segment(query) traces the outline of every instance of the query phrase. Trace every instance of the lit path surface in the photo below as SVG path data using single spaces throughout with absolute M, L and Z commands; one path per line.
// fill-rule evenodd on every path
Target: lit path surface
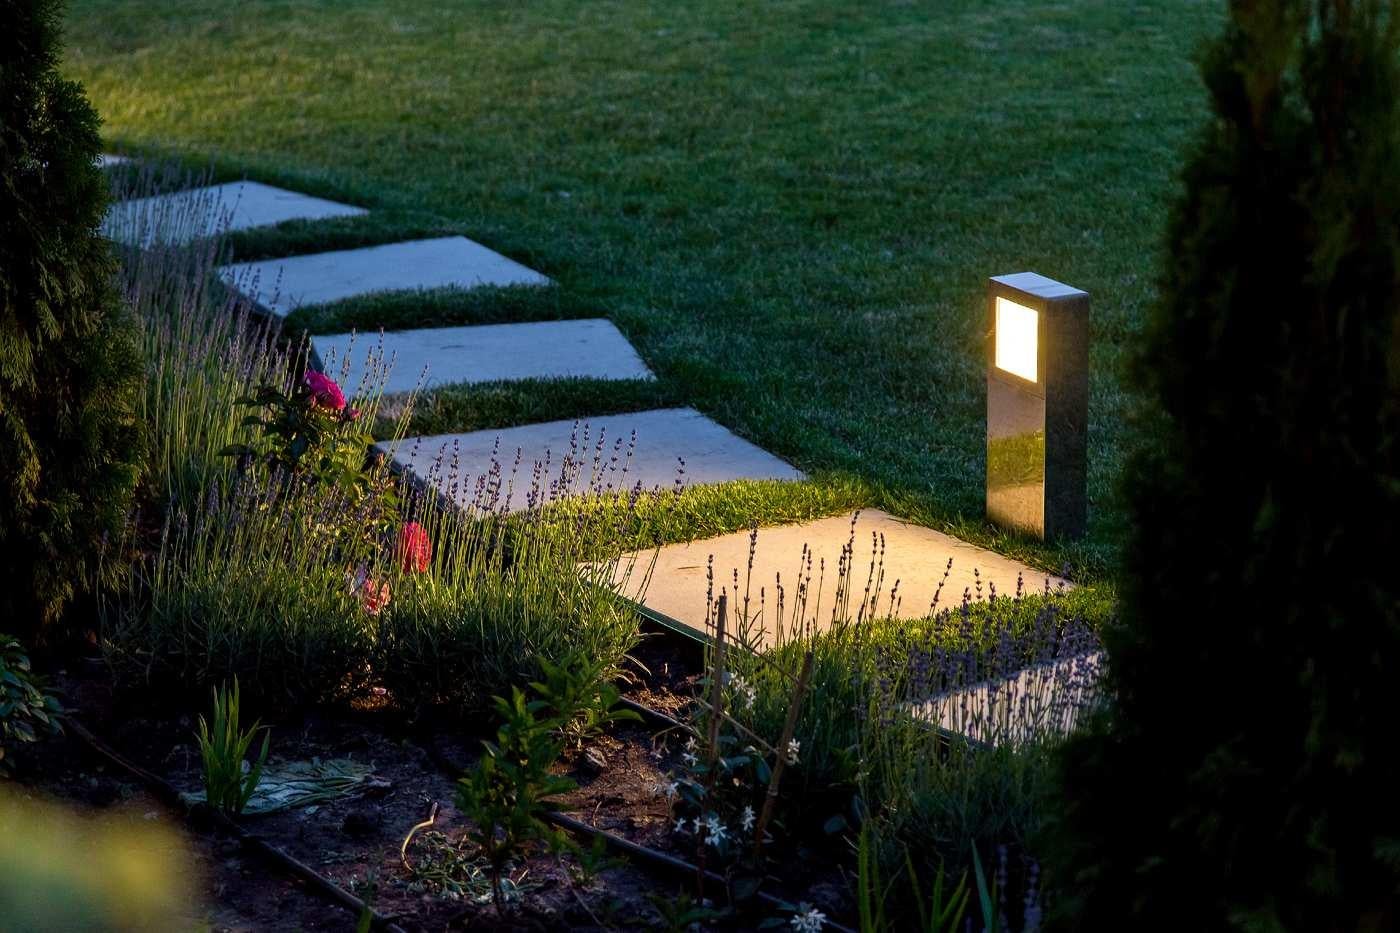
M 678 482 L 694 485 L 745 479 L 800 479 L 803 475 L 790 465 L 741 438 L 693 409 L 679 408 L 591 418 L 585 422 L 565 420 L 505 429 L 404 439 L 396 445 L 378 445 L 392 453 L 394 460 L 461 506 L 521 510 L 532 504 L 531 488 L 544 497 L 585 494 L 674 488 Z M 562 483 L 552 494 L 549 486 Z
M 235 231 L 273 225 L 291 220 L 313 220 L 366 214 L 365 209 L 302 194 L 251 181 L 244 181 L 183 190 L 114 203 L 104 223 L 104 232 L 112 238 L 129 245 L 148 246 L 157 241 L 173 244 L 186 243 L 224 230 Z
M 805 523 L 771 527 L 661 548 L 643 604 L 652 618 L 698 635 L 711 635 L 709 597 L 729 593 L 729 629 L 756 650 L 765 650 L 794 635 L 828 630 L 839 620 L 877 617 L 922 618 L 931 610 L 960 606 L 965 594 L 972 599 L 1058 590 L 1066 581 L 967 542 L 872 509 Z
M 1100 678 L 1103 672 L 1103 655 L 1097 651 L 1032 665 L 1024 669 L 948 691 L 912 706 L 915 715 L 945 731 L 964 735 L 989 745 L 1021 745 L 1039 738 L 1064 735 L 1070 732 L 1097 698 Z
M 372 357 L 393 362 L 384 383 L 386 393 L 404 393 L 420 387 L 428 391 L 445 385 L 542 378 L 652 379 L 653 375 L 621 332 L 605 318 L 462 327 L 430 328 L 374 334 L 345 334 L 314 336 L 311 341 L 324 370 L 352 389 L 362 381 Z
M 550 284 L 550 279 L 466 237 L 455 236 L 229 265 L 219 269 L 220 277 L 278 316 L 284 316 L 299 307 L 341 300 L 366 294 L 451 287 L 471 288 L 483 285 L 501 286 L 520 285 L 540 286 Z

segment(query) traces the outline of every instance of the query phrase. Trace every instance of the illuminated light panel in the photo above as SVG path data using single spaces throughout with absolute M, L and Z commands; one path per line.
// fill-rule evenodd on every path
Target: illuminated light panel
M 1032 382 L 1038 382 L 1038 311 L 1001 297 L 997 297 L 995 309 L 995 364 L 997 368 Z

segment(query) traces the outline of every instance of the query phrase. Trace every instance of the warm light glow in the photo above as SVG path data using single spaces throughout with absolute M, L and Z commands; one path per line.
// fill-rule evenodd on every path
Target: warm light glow
M 1032 382 L 1038 381 L 1038 311 L 1001 297 L 997 297 L 995 308 L 995 351 L 994 358 L 996 367 Z

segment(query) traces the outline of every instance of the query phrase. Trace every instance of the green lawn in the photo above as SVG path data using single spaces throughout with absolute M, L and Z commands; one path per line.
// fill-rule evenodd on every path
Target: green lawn
M 982 543 L 1093 581 L 1109 566 L 1120 526 L 1112 500 L 1129 400 L 1120 387 L 1121 358 L 1153 293 L 1157 247 L 1181 147 L 1205 111 L 1192 55 L 1222 15 L 1219 1 L 1164 4 L 1121 0 L 882 2 L 775 0 L 768 2 L 460 2 L 73 0 L 69 14 L 67 71 L 84 82 L 105 120 L 111 146 L 166 156 L 373 207 L 371 216 L 237 236 L 240 259 L 460 231 L 554 277 L 561 288 L 545 297 L 435 295 L 306 311 L 298 319 L 316 330 L 374 318 L 417 324 L 606 314 L 629 336 L 662 380 L 655 390 L 631 385 L 611 398 L 595 384 L 557 387 L 539 404 L 499 386 L 460 395 L 431 414 L 433 430 L 499 426 L 526 418 L 683 401 L 843 491 Z M 987 275 L 1033 268 L 1092 292 L 1091 533 L 1087 543 L 1049 548 L 999 536 L 983 522 L 983 288 Z

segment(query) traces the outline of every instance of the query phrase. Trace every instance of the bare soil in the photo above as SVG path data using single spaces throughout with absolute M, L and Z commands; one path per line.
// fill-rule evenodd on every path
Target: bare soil
M 364 900 L 407 930 L 632 930 L 664 928 L 654 898 L 674 903 L 682 893 L 696 894 L 695 881 L 638 861 L 618 861 L 590 878 L 580 877 L 577 860 L 537 852 L 511 874 L 521 890 L 502 913 L 492 904 L 485 876 L 465 870 L 474 854 L 463 838 L 470 824 L 455 808 L 455 777 L 475 761 L 491 723 L 412 723 L 388 709 L 291 711 L 263 719 L 272 726 L 272 762 L 344 758 L 371 765 L 374 778 L 363 791 L 316 806 L 243 819 L 241 825 Z M 203 911 L 191 921 L 217 931 L 355 929 L 357 918 L 255 852 L 163 804 L 132 776 L 101 758 L 77 737 L 67 736 L 38 745 L 20 777 L 29 792 L 65 802 L 86 813 L 115 813 L 179 827 L 188 842 Z M 672 835 L 668 801 L 654 792 L 668 770 L 677 767 L 683 740 L 655 724 L 627 722 L 566 755 L 560 766 L 580 787 L 564 799 L 562 810 L 580 821 L 644 846 L 693 862 L 696 853 Z M 192 793 L 200 787 L 200 763 L 191 713 L 154 710 L 149 703 L 115 695 L 96 665 L 78 663 L 58 680 L 72 714 L 131 762 Z M 640 646 L 625 693 L 639 703 L 675 715 L 683 713 L 693 692 L 698 652 L 683 642 L 663 636 Z M 836 850 L 825 860 L 804 849 L 801 854 L 775 852 L 775 873 L 764 889 L 782 898 L 811 901 L 833 917 L 850 916 L 848 884 Z M 751 929 L 777 911 L 764 906 L 704 924 L 707 929 Z M 417 830 L 402 859 L 404 840 L 436 807 L 434 825 Z M 726 894 L 711 883 L 704 893 L 723 908 Z

